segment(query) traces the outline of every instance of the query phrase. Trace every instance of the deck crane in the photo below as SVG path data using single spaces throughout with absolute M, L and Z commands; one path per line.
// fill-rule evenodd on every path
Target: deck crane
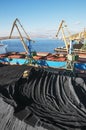
M 26 38 L 30 43 L 31 39 L 30 38 L 21 24 L 18 18 L 17 17 L 13 23 L 13 24 L 10 34 L 9 39 L 11 39 L 14 28 L 15 26 L 19 34 L 19 37 L 26 52 L 28 55 L 30 52 L 30 51 L 27 45 L 24 40 L 24 38 Z M 24 32 L 26 36 L 26 37 L 23 37 L 21 33 L 17 24 L 18 23 Z

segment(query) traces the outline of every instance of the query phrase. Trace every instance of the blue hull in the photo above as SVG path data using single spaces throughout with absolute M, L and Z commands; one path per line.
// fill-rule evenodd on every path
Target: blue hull
M 42 60 L 36 60 L 35 62 L 33 61 L 32 60 L 33 64 L 36 62 L 38 65 L 43 66 L 51 67 L 58 68 L 66 68 L 67 62 L 56 61 Z M 20 64 L 18 65 L 28 64 L 28 60 L 26 59 L 19 59 L 15 58 L 11 59 L 7 58 L 2 58 L 4 59 L 0 59 L 0 63 L 1 62 L 7 63 L 5 62 L 12 64 Z M 74 65 L 74 69 L 75 68 L 82 70 L 86 70 L 86 63 L 75 63 Z M 30 61 L 29 60 L 29 62 L 30 62 Z
M 86 63 L 76 63 L 75 62 L 74 67 L 80 70 L 86 70 Z

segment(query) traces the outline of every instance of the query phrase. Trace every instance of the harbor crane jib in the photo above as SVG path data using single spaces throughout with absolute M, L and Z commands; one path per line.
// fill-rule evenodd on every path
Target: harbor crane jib
M 68 52 L 68 48 L 70 43 L 71 42 L 67 41 L 65 33 L 65 28 L 70 36 L 71 35 L 67 28 L 67 25 L 66 25 L 64 20 L 62 20 L 59 26 L 56 34 L 57 39 L 61 30 L 63 41 L 64 39 L 65 46 Z
M 26 32 L 22 25 L 21 24 L 18 18 L 17 17 L 13 23 L 12 27 L 9 38 L 10 40 L 12 38 L 12 34 L 15 27 L 16 27 L 17 30 L 19 34 L 19 37 L 24 48 L 27 55 L 28 53 L 28 56 L 31 52 L 30 42 L 31 40 L 29 36 Z M 19 24 L 21 28 L 25 34 L 25 37 L 23 37 L 20 31 L 19 26 Z M 24 38 L 26 38 L 29 42 L 29 46 L 26 44 Z

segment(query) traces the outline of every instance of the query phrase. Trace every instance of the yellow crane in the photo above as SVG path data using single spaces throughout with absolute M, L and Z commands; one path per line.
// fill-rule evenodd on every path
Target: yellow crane
M 70 44 L 68 40 L 66 38 L 64 29 L 66 29 L 69 35 L 70 35 L 72 34 L 68 31 L 67 26 L 68 25 L 66 25 L 64 20 L 62 20 L 59 26 L 57 31 L 56 36 L 58 38 L 60 30 L 61 30 L 63 39 L 67 50 L 68 52 L 69 44 Z
M 71 38 L 73 40 L 78 40 L 78 41 L 82 39 L 86 39 L 86 31 L 84 30 L 85 31 L 81 31 L 81 32 L 70 35 L 70 37 L 65 37 L 67 38 Z
M 67 53 L 67 69 L 73 70 L 73 67 L 74 63 L 78 58 L 78 57 L 75 53 L 74 55 L 73 48 L 72 40 L 74 40 L 72 37 L 71 33 L 68 31 L 67 26 L 68 25 L 66 25 L 64 20 L 62 20 L 58 28 L 56 36 L 57 38 L 61 29 L 63 39 L 66 47 Z M 69 36 L 67 38 L 64 31 L 65 28 L 66 30 L 67 31 Z
M 67 52 L 68 52 L 70 45 L 71 41 L 72 41 L 76 40 L 78 44 L 80 41 L 82 44 L 82 40 L 83 42 L 85 38 L 86 40 L 86 32 L 85 28 L 84 31 L 74 34 L 71 34 L 67 27 L 67 25 L 66 25 L 64 20 L 62 20 L 58 28 L 56 36 L 58 39 L 60 30 L 62 34 L 62 38 L 64 41 Z M 67 36 L 67 34 L 68 34 L 68 35 Z
M 31 41 L 30 37 L 28 35 L 23 27 L 20 22 L 18 18 L 17 17 L 13 23 L 12 27 L 9 38 L 10 40 L 12 38 L 12 34 L 15 26 L 19 34 L 19 37 L 25 50 L 27 54 L 29 54 L 29 50 L 27 45 L 24 40 L 24 38 L 25 38 L 29 41 Z M 19 24 L 22 29 L 24 32 L 26 36 L 26 37 L 23 37 L 21 33 L 17 24 Z

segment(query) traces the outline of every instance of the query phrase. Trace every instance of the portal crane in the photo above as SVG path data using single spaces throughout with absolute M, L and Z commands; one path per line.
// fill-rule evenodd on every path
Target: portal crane
M 57 31 L 56 37 L 58 37 L 60 30 L 62 31 L 62 34 L 64 42 L 66 47 L 67 53 L 67 69 L 73 70 L 74 68 L 74 63 L 78 58 L 78 56 L 77 55 L 73 53 L 73 45 L 72 41 L 73 43 L 73 38 L 71 37 L 71 33 L 68 31 L 67 26 L 66 24 L 65 26 L 65 21 L 63 20 L 62 20 Z M 65 35 L 64 31 L 64 27 L 66 27 L 67 31 L 69 35 L 68 40 L 67 37 Z
M 19 34 L 19 37 L 25 50 L 27 54 L 29 54 L 29 50 L 27 45 L 24 40 L 24 38 L 26 38 L 30 43 L 31 39 L 30 38 L 23 27 L 18 19 L 19 18 L 16 18 L 13 24 L 10 34 L 9 39 L 12 37 L 12 34 L 15 26 Z M 26 36 L 26 37 L 23 37 L 21 33 L 17 24 L 18 23 L 24 32 Z
M 58 39 L 58 36 L 61 29 L 63 39 L 67 50 L 68 52 L 68 47 L 70 43 L 67 41 L 64 30 L 64 27 L 66 27 L 68 33 L 70 36 L 70 33 L 67 28 L 67 25 L 65 25 L 65 21 L 63 20 L 62 20 L 58 28 L 56 36 Z

